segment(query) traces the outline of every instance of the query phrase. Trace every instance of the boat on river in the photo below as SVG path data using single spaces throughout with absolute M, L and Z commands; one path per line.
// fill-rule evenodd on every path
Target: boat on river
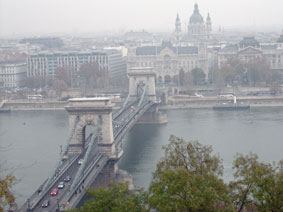
M 236 96 L 232 97 L 234 98 L 234 100 L 232 104 L 231 102 L 227 103 L 226 102 L 213 106 L 213 109 L 218 110 L 248 110 L 250 109 L 250 105 L 249 104 L 245 104 L 241 103 L 239 104 L 237 101 Z

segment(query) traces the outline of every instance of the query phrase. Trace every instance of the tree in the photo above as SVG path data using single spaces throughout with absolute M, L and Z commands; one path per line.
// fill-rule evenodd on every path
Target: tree
M 237 212 L 254 209 L 259 212 L 270 211 L 277 212 L 282 211 L 283 207 L 283 161 L 279 162 L 278 166 L 273 166 L 270 164 L 266 164 L 258 161 L 258 155 L 250 153 L 249 155 L 245 156 L 238 154 L 233 164 L 233 169 L 236 169 L 234 176 L 235 180 L 230 183 L 231 192 L 230 193 L 232 201 Z
M 48 77 L 47 79 L 47 77 L 39 76 L 32 76 L 34 77 L 29 77 L 25 79 L 25 83 L 24 81 L 22 85 L 23 86 L 30 88 L 34 88 L 36 89 L 45 87 L 47 84 Z
M 84 203 L 82 207 L 78 209 L 70 210 L 70 212 L 107 212 L 145 212 L 149 210 L 146 207 L 146 194 L 143 192 L 134 193 L 128 189 L 128 183 L 120 183 L 118 184 L 110 184 L 109 189 L 98 188 L 97 190 L 93 190 L 89 189 L 88 192 L 90 199 Z
M 183 69 L 182 68 L 179 72 L 179 84 L 180 86 L 184 86 L 185 80 L 185 73 Z
M 257 82 L 267 82 L 270 77 L 270 70 L 268 62 L 265 59 L 261 58 L 257 58 L 251 61 L 250 61 L 246 64 L 248 73 L 247 72 L 248 76 L 249 82 L 251 82 L 253 86 L 255 86 Z
M 87 88 L 102 88 L 108 85 L 108 70 L 106 69 L 101 69 L 97 63 L 94 62 L 90 63 L 85 63 L 81 65 L 79 73 L 80 77 L 83 81 L 80 83 L 84 84 L 84 87 L 85 93 Z
M 65 81 L 61 80 L 56 80 L 53 82 L 53 86 L 52 86 L 54 90 L 55 90 L 57 95 L 59 96 L 57 97 L 61 97 L 61 96 L 63 92 L 68 90 L 68 87 Z
M 223 167 L 219 156 L 211 155 L 213 149 L 209 146 L 203 146 L 198 142 L 187 142 L 180 138 L 171 135 L 169 145 L 164 147 L 165 155 L 157 165 L 157 168 L 153 175 L 153 180 L 149 189 L 149 203 L 152 208 L 160 212 L 187 211 L 193 212 L 202 211 L 220 211 L 229 208 L 229 204 L 226 186 L 220 176 L 222 175 Z
M 193 81 L 194 85 L 200 85 L 204 83 L 205 81 L 205 75 L 204 71 L 200 68 L 195 68 L 191 71 L 192 73 Z
M 5 207 L 8 205 L 13 205 L 11 204 L 15 203 L 15 199 L 11 191 L 11 187 L 12 188 L 15 181 L 15 177 L 11 175 L 7 175 L 4 179 L 0 178 L 0 212 L 4 212 Z
M 55 73 L 56 79 L 61 80 L 62 80 L 69 86 L 73 85 L 72 84 L 71 79 L 72 81 L 72 76 L 71 76 L 72 74 L 71 69 L 67 67 L 57 67 L 55 71 Z

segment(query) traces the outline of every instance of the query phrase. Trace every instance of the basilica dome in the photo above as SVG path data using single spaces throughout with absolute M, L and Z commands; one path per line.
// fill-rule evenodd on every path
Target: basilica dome
M 196 3 L 194 7 L 194 12 L 190 18 L 190 24 L 202 24 L 204 23 L 203 18 L 199 12 L 198 7 L 198 6 Z

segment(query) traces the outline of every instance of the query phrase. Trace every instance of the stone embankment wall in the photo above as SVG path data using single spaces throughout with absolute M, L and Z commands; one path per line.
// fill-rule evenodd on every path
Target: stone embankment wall
M 202 97 L 187 97 L 183 95 L 179 96 L 169 97 L 167 105 L 161 106 L 157 106 L 161 109 L 176 109 L 197 108 L 211 108 L 216 105 L 224 103 L 233 102 L 233 98 L 206 97 L 200 98 Z M 65 110 L 64 108 L 68 103 L 68 101 L 48 100 L 6 100 L 1 102 L 1 109 L 22 110 Z M 246 96 L 244 97 L 237 97 L 238 104 L 248 104 L 252 107 L 283 107 L 283 96 Z M 116 104 L 116 108 L 123 102 L 121 99 L 117 100 L 111 101 Z
M 65 106 L 67 106 L 68 102 L 68 101 L 48 100 L 5 100 L 0 103 L 1 109 L 18 110 L 65 110 Z M 117 106 L 113 106 L 115 110 L 118 105 L 121 105 L 122 100 L 120 99 L 115 99 L 111 101 Z
M 160 109 L 175 109 L 196 108 L 211 108 L 216 105 L 234 102 L 232 97 L 228 98 L 210 97 L 187 97 L 183 95 L 182 96 L 178 96 L 170 97 L 168 100 L 168 104 L 164 106 L 160 106 Z M 283 108 L 283 96 L 246 96 L 244 97 L 237 97 L 237 103 L 240 104 L 247 104 L 251 106 L 249 107 L 273 107 L 271 106 L 277 107 L 282 106 Z
M 66 106 L 68 102 L 66 101 L 47 100 L 8 100 L 10 101 L 6 101 L 2 107 L 3 108 L 14 110 L 63 110 L 65 106 Z

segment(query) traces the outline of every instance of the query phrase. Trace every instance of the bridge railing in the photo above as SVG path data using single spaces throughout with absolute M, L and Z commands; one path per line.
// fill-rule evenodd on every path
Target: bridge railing
M 95 135 L 98 133 L 95 133 L 94 135 L 93 133 L 91 140 L 89 144 L 83 160 L 82 164 L 81 164 L 77 173 L 74 179 L 70 188 L 71 192 L 74 189 L 77 183 L 80 179 L 82 174 L 83 174 L 84 170 L 89 158 L 90 153 L 92 150 L 93 144 L 94 146 L 95 141 L 97 141 L 97 136 Z
M 50 189 L 52 189 L 54 187 L 54 183 L 56 183 L 61 176 L 71 167 L 74 162 L 78 159 L 79 155 L 74 155 L 71 160 L 67 163 L 58 175 L 55 175 L 57 176 L 53 178 L 52 183 L 51 183 L 47 186 L 45 190 L 43 190 L 39 193 L 34 198 L 30 198 L 30 209 L 33 210 L 45 196 L 46 196 Z M 46 179 L 45 183 L 47 181 Z M 20 211 L 22 211 L 21 209 Z
M 66 154 L 67 150 L 73 136 L 76 129 L 77 125 L 79 121 L 79 117 L 77 116 L 75 120 L 75 122 L 71 131 L 69 134 L 66 144 L 64 146 L 63 150 L 57 163 L 55 167 L 51 173 L 46 184 L 44 186 L 42 190 L 45 190 L 47 186 L 51 183 L 52 183 L 52 180 L 58 169 L 62 164 L 64 159 L 64 155 Z
M 76 195 L 79 192 L 77 192 L 81 186 L 84 182 L 86 187 L 89 186 L 85 180 L 92 172 L 97 165 L 97 164 L 103 157 L 105 158 L 100 164 L 99 168 L 95 174 L 95 177 L 99 174 L 101 170 L 105 165 L 108 159 L 107 157 L 102 154 L 98 154 L 97 156 L 89 166 L 84 170 L 83 174 L 73 189 L 68 191 L 67 195 L 61 200 L 60 205 L 68 205 Z
M 131 127 L 128 125 L 132 123 L 129 122 L 133 121 L 133 123 L 137 122 L 134 120 L 138 120 L 138 118 L 142 116 L 145 111 L 153 104 L 155 104 L 151 101 L 147 101 L 145 102 L 131 114 L 131 116 L 126 118 L 123 124 L 116 132 L 115 130 L 114 137 L 115 144 L 118 148 L 119 145 L 117 144 L 122 140 L 118 138 L 121 135 L 119 134 L 123 134 L 127 132 L 129 127 Z

